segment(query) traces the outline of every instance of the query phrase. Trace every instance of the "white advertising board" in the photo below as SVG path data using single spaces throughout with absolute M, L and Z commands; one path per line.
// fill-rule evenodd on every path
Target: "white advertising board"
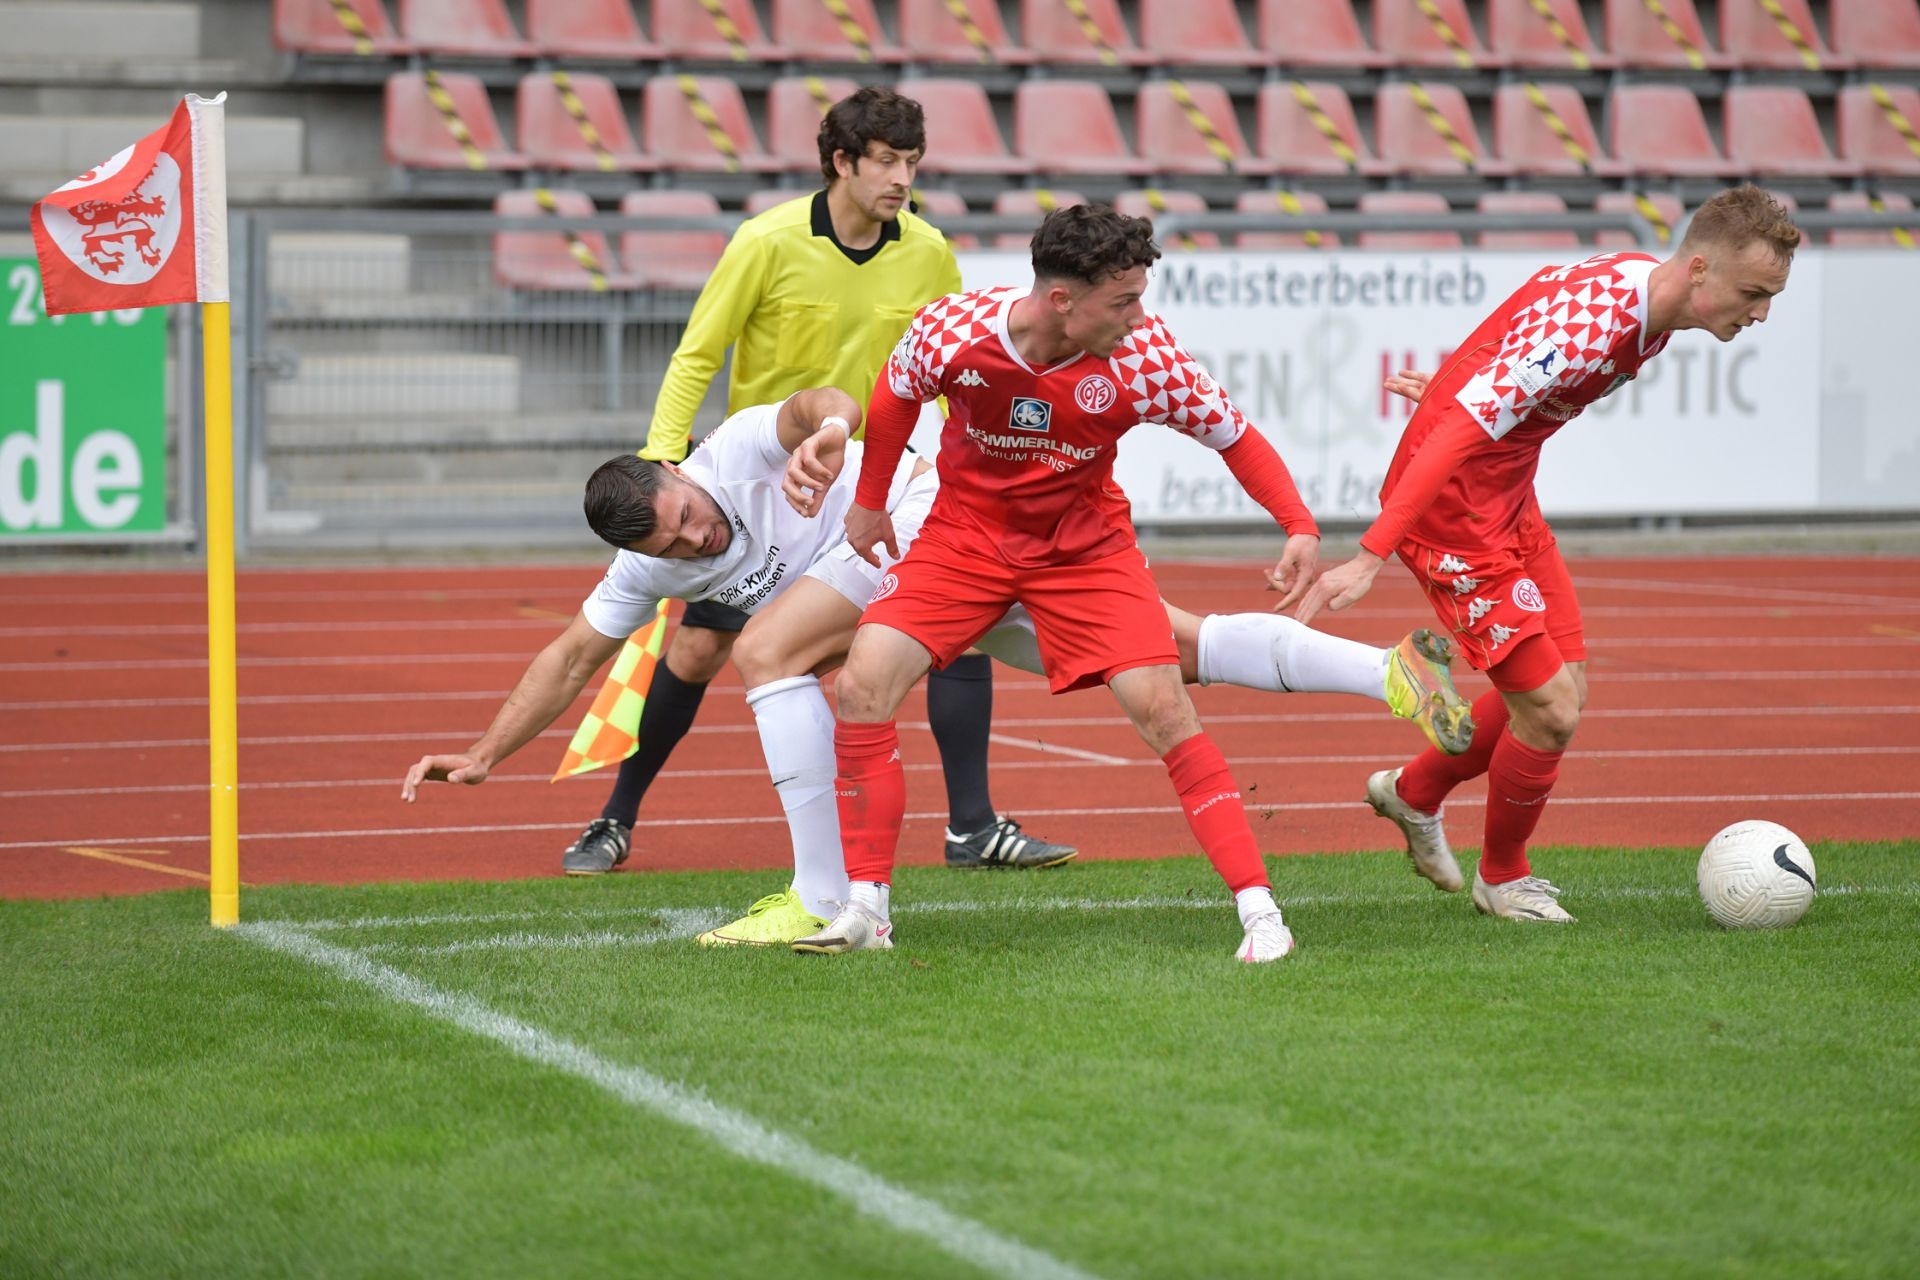
M 1501 300 L 1551 259 L 1539 253 L 1245 253 L 1198 251 L 1168 255 L 1151 272 L 1146 302 L 1282 453 L 1314 513 L 1322 519 L 1368 520 L 1379 511 L 1378 489 L 1412 406 L 1381 391 L 1384 375 L 1407 366 L 1431 371 Z M 1635 381 L 1568 424 L 1545 448 L 1537 487 L 1548 516 L 1812 510 L 1817 505 L 1820 405 L 1821 260 L 1803 253 L 1769 320 L 1723 345 L 1702 332 L 1680 332 Z M 1171 431 L 1142 426 L 1124 439 L 1114 473 L 1132 500 L 1136 521 L 1154 524 L 1265 522 L 1268 517 L 1240 490 L 1216 455 Z M 1025 253 L 960 254 L 966 287 L 1029 283 L 1032 273 Z

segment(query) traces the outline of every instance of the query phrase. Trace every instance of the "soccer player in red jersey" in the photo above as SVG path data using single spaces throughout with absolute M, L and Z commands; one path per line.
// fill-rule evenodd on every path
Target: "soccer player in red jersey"
M 949 411 L 938 456 L 939 492 L 907 556 L 886 575 L 864 614 L 838 685 L 835 780 L 851 899 L 824 929 L 792 944 L 799 951 L 827 953 L 892 946 L 888 888 L 906 800 L 893 713 L 908 690 L 930 668 L 958 656 L 1016 602 L 1031 614 L 1050 687 L 1057 693 L 1105 682 L 1168 769 L 1192 830 L 1235 897 L 1245 932 L 1238 959 L 1276 961 L 1293 949 L 1228 764 L 1202 728 L 1182 683 L 1174 639 L 1112 472 L 1118 438 L 1143 421 L 1170 426 L 1219 451 L 1233 474 L 1289 534 L 1275 574 L 1287 608 L 1302 596 L 1317 564 L 1318 531 L 1279 455 L 1141 303 L 1149 265 L 1159 257 L 1148 223 L 1101 206 L 1079 206 L 1050 212 L 1032 240 L 1034 285 L 951 294 L 919 311 L 872 391 L 858 488 L 846 518 L 848 543 L 863 556 L 880 544 L 896 550 L 884 485 L 924 402 L 945 395 Z
M 1771 300 L 1784 289 L 1800 234 L 1785 208 L 1751 185 L 1721 192 L 1698 209 L 1676 254 L 1664 261 L 1642 253 L 1608 253 L 1540 272 L 1495 309 L 1421 391 L 1422 374 L 1403 374 L 1388 387 L 1421 397 L 1385 478 L 1382 513 L 1362 537 L 1358 555 L 1324 574 L 1306 594 L 1295 616 L 1306 623 L 1322 608 L 1344 609 L 1364 596 L 1388 556 L 1396 553 L 1412 571 L 1471 666 L 1486 672 L 1494 688 L 1472 706 L 1477 731 L 1468 751 L 1452 757 L 1429 750 L 1402 768 L 1373 774 L 1366 789 L 1373 808 L 1400 826 L 1416 868 L 1444 892 L 1464 887 L 1439 815 L 1443 800 L 1457 784 L 1485 772 L 1489 779 L 1483 848 L 1471 895 L 1478 911 L 1520 921 L 1572 922 L 1553 884 L 1533 874 L 1526 852 L 1587 699 L 1586 650 L 1579 603 L 1532 486 L 1540 449 L 1547 439 L 1590 404 L 1626 384 L 1678 329 L 1705 329 L 1724 342 L 1768 316 Z

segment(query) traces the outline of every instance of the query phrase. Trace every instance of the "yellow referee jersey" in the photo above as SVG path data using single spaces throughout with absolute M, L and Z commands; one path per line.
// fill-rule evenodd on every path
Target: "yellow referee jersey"
M 883 226 L 880 242 L 866 250 L 848 250 L 834 237 L 824 190 L 770 209 L 740 225 L 699 297 L 660 389 L 642 458 L 677 461 L 686 452 L 694 416 L 730 345 L 734 348 L 728 396 L 728 414 L 748 406 L 778 402 L 802 388 L 832 384 L 864 405 L 887 357 L 919 307 L 961 288 L 959 265 L 941 232 L 907 211 Z

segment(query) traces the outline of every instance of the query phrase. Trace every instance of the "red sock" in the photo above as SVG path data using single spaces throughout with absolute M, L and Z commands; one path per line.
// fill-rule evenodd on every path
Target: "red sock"
M 1176 745 L 1163 758 L 1191 829 L 1214 867 L 1234 894 L 1248 887 L 1269 885 L 1268 877 L 1242 803 L 1241 797 L 1225 759 L 1204 731 Z
M 1510 731 L 1501 733 L 1488 770 L 1489 781 L 1483 850 L 1479 868 L 1480 877 L 1489 884 L 1505 883 L 1531 874 L 1525 848 L 1538 823 L 1557 777 L 1562 753 L 1538 751 L 1517 740 Z
M 837 771 L 835 785 L 846 872 L 850 880 L 889 883 L 904 816 L 905 786 L 895 722 L 872 724 L 837 723 L 834 734 Z
M 1445 798 L 1454 787 L 1487 771 L 1496 745 L 1504 733 L 1509 717 L 1508 709 L 1500 690 L 1494 689 L 1482 694 L 1471 706 L 1475 727 L 1473 743 L 1466 752 L 1451 757 L 1430 747 L 1402 770 L 1397 786 L 1399 798 L 1417 810 L 1427 813 L 1437 813 Z

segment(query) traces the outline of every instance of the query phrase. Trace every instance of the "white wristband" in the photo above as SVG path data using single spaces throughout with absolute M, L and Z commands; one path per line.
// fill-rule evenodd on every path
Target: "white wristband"
M 850 441 L 851 435 L 851 428 L 846 419 L 838 415 L 828 415 L 820 422 L 820 429 L 823 430 L 830 426 L 838 425 Z

